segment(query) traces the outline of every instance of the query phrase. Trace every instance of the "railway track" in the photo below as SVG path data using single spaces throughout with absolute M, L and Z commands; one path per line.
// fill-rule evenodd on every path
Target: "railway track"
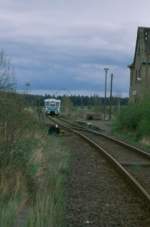
M 63 127 L 73 132 L 89 143 L 89 144 L 93 146 L 108 159 L 117 170 L 133 188 L 137 193 L 138 191 L 139 195 L 143 197 L 150 206 L 150 174 L 149 176 L 150 170 L 150 155 L 147 153 L 141 150 L 127 144 L 121 141 L 115 139 L 109 136 L 107 136 L 99 132 L 81 127 L 75 124 L 63 119 L 59 119 L 51 118 L 51 120 Z

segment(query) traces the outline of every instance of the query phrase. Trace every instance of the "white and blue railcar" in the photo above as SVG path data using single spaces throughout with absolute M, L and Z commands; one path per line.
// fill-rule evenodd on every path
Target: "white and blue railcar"
M 45 99 L 44 102 L 44 110 L 46 114 L 53 115 L 59 115 L 60 111 L 61 104 L 61 100 L 56 99 L 52 98 L 54 99 Z

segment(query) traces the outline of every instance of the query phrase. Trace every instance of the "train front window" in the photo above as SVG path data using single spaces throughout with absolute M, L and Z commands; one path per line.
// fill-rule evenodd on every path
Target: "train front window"
M 57 104 L 53 102 L 52 101 L 49 105 L 53 107 L 57 106 L 55 105 Z

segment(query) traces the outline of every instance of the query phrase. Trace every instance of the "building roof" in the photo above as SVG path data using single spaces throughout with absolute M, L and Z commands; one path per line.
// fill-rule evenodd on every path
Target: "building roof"
M 136 56 L 138 47 L 138 43 L 140 38 L 140 34 L 143 33 L 143 35 L 145 46 L 145 52 L 146 54 L 148 50 L 150 54 L 150 27 L 144 27 L 140 26 L 139 28 L 138 26 L 137 34 L 136 43 L 134 56 L 133 63 L 128 66 L 130 68 L 134 67 Z

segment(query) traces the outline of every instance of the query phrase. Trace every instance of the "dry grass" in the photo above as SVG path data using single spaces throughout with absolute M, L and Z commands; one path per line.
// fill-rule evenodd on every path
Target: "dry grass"
M 64 180 L 67 173 L 68 163 L 68 152 L 63 142 L 63 138 L 55 136 L 47 137 L 47 129 L 40 125 L 38 121 L 28 112 L 22 110 L 19 115 L 16 116 L 15 111 L 19 109 L 17 107 L 13 114 L 8 116 L 9 120 L 5 115 L 5 111 L 0 116 L 0 123 L 6 121 L 10 124 L 5 128 L 3 128 L 0 138 L 0 148 L 0 227 L 12 227 L 20 217 L 20 211 L 27 210 L 29 211 L 23 219 L 28 223 L 24 226 L 33 227 L 56 227 L 63 226 L 64 208 Z M 9 141 L 8 146 L 5 139 L 6 137 Z M 16 127 L 15 133 L 13 134 L 14 127 Z M 15 102 L 13 106 L 18 106 Z
M 50 137 L 45 137 L 45 141 L 43 141 L 43 151 L 38 150 L 35 161 L 41 160 L 41 167 L 38 172 L 36 178 L 37 176 L 39 184 L 38 187 L 38 191 L 36 196 L 36 200 L 31 211 L 28 223 L 28 227 L 59 227 L 64 226 L 64 208 L 65 204 L 64 199 L 64 182 L 68 169 L 68 161 L 69 155 L 67 150 L 63 143 L 63 139 L 55 136 Z M 43 158 L 44 155 L 44 160 Z

